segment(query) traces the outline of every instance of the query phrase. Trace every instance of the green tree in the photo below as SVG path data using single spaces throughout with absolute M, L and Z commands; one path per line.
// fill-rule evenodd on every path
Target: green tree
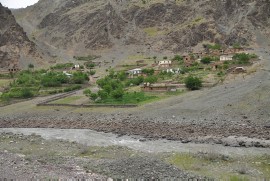
M 34 96 L 34 95 L 29 88 L 23 88 L 21 91 L 21 97 L 24 98 L 30 98 Z
M 201 59 L 201 63 L 206 64 L 210 64 L 212 60 L 212 58 L 210 57 L 205 57 Z
M 149 83 L 153 83 L 157 82 L 158 78 L 155 76 L 149 76 L 145 78 L 144 81 L 144 82 Z
M 124 90 L 121 88 L 119 88 L 115 90 L 112 92 L 112 97 L 116 99 L 121 99 L 124 95 Z
M 202 87 L 202 83 L 201 79 L 200 79 L 197 77 L 192 76 L 188 76 L 185 80 L 186 87 L 191 90 L 197 90 L 201 88 Z

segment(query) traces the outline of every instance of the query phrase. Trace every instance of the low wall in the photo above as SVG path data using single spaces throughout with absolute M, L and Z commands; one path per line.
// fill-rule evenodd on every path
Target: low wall
M 37 106 L 47 104 L 50 102 L 60 99 L 67 97 L 71 95 L 73 95 L 77 92 L 75 91 L 72 92 L 64 93 L 60 95 L 52 97 L 53 98 L 46 99 L 46 100 L 41 102 L 37 104 Z
M 37 104 L 37 106 L 45 106 L 60 107 L 70 107 L 85 108 L 97 108 L 101 107 L 116 108 L 129 108 L 135 107 L 139 106 L 134 104 L 122 105 L 118 105 L 96 104 L 85 105 L 83 104 L 79 105 L 69 104 L 48 104 L 40 103 L 42 104 Z
M 50 102 L 64 98 L 75 94 L 76 92 L 77 91 L 72 91 L 74 92 L 64 93 L 62 94 L 48 99 L 37 104 L 37 106 L 45 106 L 62 107 L 62 106 L 69 107 L 86 108 L 104 107 L 119 108 L 129 108 L 136 107 L 139 105 L 133 104 L 120 105 L 108 104 L 82 104 L 78 105 L 74 104 L 50 104 Z

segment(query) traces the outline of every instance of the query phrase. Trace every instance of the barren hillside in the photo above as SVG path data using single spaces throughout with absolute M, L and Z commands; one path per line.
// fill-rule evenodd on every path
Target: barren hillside
M 263 0 L 227 0 L 223 1 L 207 0 L 179 0 L 175 1 L 169 0 L 148 0 L 144 1 L 126 0 L 82 0 L 74 1 L 70 0 L 64 1 L 59 0 L 51 2 L 48 0 L 40 0 L 38 4 L 21 10 L 14 11 L 17 20 L 36 41 L 56 48 L 65 49 L 74 52 L 86 52 L 90 50 L 110 49 L 115 46 L 137 45 L 146 48 L 150 51 L 159 52 L 167 51 L 176 52 L 183 52 L 190 48 L 205 42 L 213 42 L 230 45 L 235 43 L 250 44 L 254 38 L 253 33 L 255 29 L 259 29 L 264 32 L 269 34 L 270 21 L 268 17 L 270 16 L 270 2 Z
M 36 45 L 31 41 L 28 38 L 22 27 L 16 23 L 15 19 L 10 10 L 4 7 L 0 4 L 0 68 L 6 69 L 9 68 L 21 68 L 25 67 L 30 63 L 36 64 L 38 61 L 40 65 L 42 59 L 41 55 L 38 51 Z

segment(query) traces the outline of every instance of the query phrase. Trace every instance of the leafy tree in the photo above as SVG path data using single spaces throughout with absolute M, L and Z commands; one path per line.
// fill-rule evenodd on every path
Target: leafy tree
M 23 88 L 21 91 L 21 97 L 24 98 L 30 98 L 34 96 L 34 95 L 29 88 Z
M 153 83 L 157 82 L 158 78 L 155 76 L 149 76 L 145 78 L 144 81 L 144 82 L 149 83 Z
M 124 90 L 121 88 L 119 88 L 115 90 L 112 92 L 112 97 L 116 99 L 121 99 L 124 95 Z
M 103 90 L 99 90 L 98 92 L 98 96 L 102 99 L 104 100 L 105 99 L 109 96 L 107 92 Z
M 98 98 L 98 94 L 95 93 L 91 93 L 90 98 L 90 99 L 94 101 Z
M 117 73 L 117 77 L 120 81 L 124 81 L 127 77 L 126 73 L 123 71 Z
M 202 83 L 201 79 L 197 78 L 199 77 L 188 76 L 185 80 L 186 87 L 191 90 L 197 90 L 201 88 L 202 87 Z
M 210 57 L 205 57 L 201 59 L 201 63 L 206 64 L 210 64 L 212 60 L 212 58 Z
M 74 72 L 72 79 L 73 83 L 78 84 L 83 84 L 84 82 L 89 80 L 88 76 L 87 75 L 87 74 L 80 72 L 76 72 L 75 74 Z
M 144 69 L 143 68 L 142 73 L 149 75 L 153 75 L 154 73 L 154 69 L 152 68 L 148 69 Z

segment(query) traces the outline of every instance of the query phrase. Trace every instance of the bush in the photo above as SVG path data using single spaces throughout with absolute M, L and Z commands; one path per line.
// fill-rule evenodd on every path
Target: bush
M 30 98 L 34 96 L 34 95 L 29 88 L 23 88 L 21 91 L 21 97 L 24 98 Z
M 142 73 L 149 75 L 153 75 L 154 73 L 154 69 L 152 68 L 148 69 L 144 69 L 143 68 Z
M 121 99 L 123 97 L 124 93 L 123 89 L 116 89 L 118 90 L 114 90 L 112 93 L 112 97 L 116 99 Z
M 251 57 L 249 54 L 243 53 L 238 53 L 240 54 L 235 54 L 233 57 L 233 59 L 237 61 L 238 64 L 249 64 L 250 62 L 248 61 L 252 58 Z
M 179 55 L 175 55 L 173 59 L 171 59 L 175 61 L 182 62 L 183 61 L 183 57 L 182 57 Z
M 90 89 L 85 89 L 83 92 L 84 95 L 89 96 L 90 96 L 92 92 L 91 91 Z
M 90 95 L 90 99 L 94 101 L 98 98 L 98 94 L 94 93 L 91 93 Z
M 144 81 L 146 83 L 153 83 L 157 82 L 158 78 L 155 76 L 149 76 L 145 78 Z
M 83 84 L 84 82 L 89 80 L 88 76 L 87 75 L 87 74 L 80 72 L 76 72 L 75 74 L 74 72 L 72 79 L 73 83 L 78 84 Z
M 191 90 L 199 90 L 202 86 L 202 82 L 198 77 L 188 76 L 185 80 L 186 87 Z
M 212 58 L 210 57 L 205 57 L 201 59 L 201 63 L 206 64 L 210 64 L 212 60 Z
M 92 70 L 88 73 L 92 76 L 96 74 L 96 71 L 95 70 Z

